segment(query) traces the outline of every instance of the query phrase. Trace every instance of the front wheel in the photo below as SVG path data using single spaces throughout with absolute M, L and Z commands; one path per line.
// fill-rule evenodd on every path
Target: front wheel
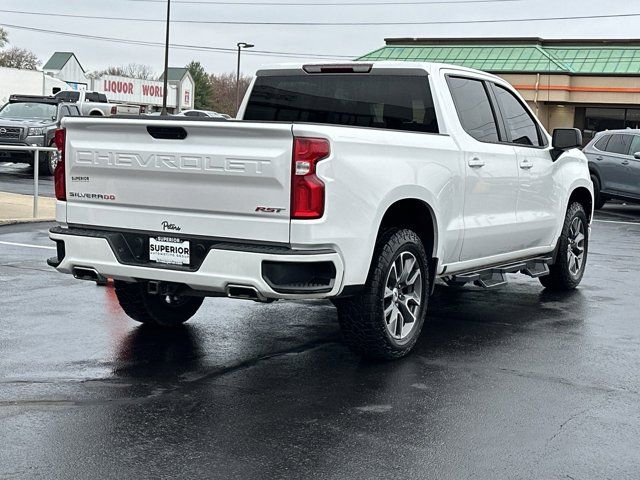
M 203 302 L 204 298 L 198 297 L 175 295 L 155 295 L 147 293 L 147 282 L 128 283 L 116 280 L 114 284 L 115 292 L 121 307 L 126 314 L 134 320 L 144 324 L 150 324 L 165 327 L 175 327 L 187 321 L 197 312 Z
M 420 334 L 425 318 L 429 290 L 428 259 L 421 240 L 413 230 L 403 229 L 390 231 L 382 235 L 377 243 L 368 279 L 362 293 L 354 297 L 347 298 L 337 303 L 339 321 L 345 342 L 355 353 L 366 358 L 381 359 L 396 359 L 408 354 L 414 346 Z
M 40 152 L 40 163 L 39 165 L 40 175 L 47 176 L 53 176 L 56 167 L 60 159 L 60 155 L 58 151 L 53 151 L 51 152 Z M 49 147 L 54 147 L 55 145 L 53 141 L 49 145 Z
M 587 217 L 583 206 L 578 203 L 572 203 L 568 209 L 559 242 L 555 263 L 550 268 L 550 274 L 539 278 L 543 286 L 550 290 L 570 290 L 576 288 L 582 280 L 586 266 L 588 250 L 589 230 Z

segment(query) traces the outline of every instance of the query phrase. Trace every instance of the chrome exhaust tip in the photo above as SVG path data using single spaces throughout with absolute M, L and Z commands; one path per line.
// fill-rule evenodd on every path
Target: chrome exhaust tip
M 258 301 L 263 302 L 269 301 L 259 293 L 255 287 L 242 285 L 228 285 L 226 289 L 226 293 L 229 298 Z
M 87 267 L 74 267 L 72 270 L 73 277 L 80 280 L 85 280 L 99 282 L 105 282 L 106 278 L 99 274 L 95 269 Z

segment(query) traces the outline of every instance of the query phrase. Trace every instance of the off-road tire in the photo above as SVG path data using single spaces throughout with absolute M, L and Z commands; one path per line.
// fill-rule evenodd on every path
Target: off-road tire
M 421 240 L 414 231 L 407 229 L 394 229 L 383 233 L 377 242 L 367 281 L 362 292 L 355 296 L 342 299 L 336 303 L 339 321 L 345 343 L 354 353 L 365 358 L 390 360 L 402 357 L 411 351 L 419 337 L 424 322 L 429 293 L 428 258 Z M 422 291 L 421 302 L 413 328 L 404 339 L 398 340 L 392 337 L 387 330 L 383 302 L 386 281 L 393 262 L 404 251 L 408 251 L 415 256 L 421 270 L 422 282 Z
M 137 322 L 164 327 L 176 327 L 190 319 L 198 310 L 203 302 L 203 297 L 180 296 L 175 304 L 167 303 L 166 296 L 148 294 L 147 289 L 147 282 L 130 283 L 114 280 L 115 292 L 121 307 L 128 316 Z
M 594 196 L 594 208 L 597 210 L 601 209 L 607 201 L 607 198 L 601 194 L 600 189 L 601 191 L 601 185 L 600 181 L 596 175 L 591 174 L 591 180 L 593 184 Z
M 561 291 L 565 291 L 575 289 L 581 282 L 586 267 L 588 254 L 589 230 L 587 216 L 583 206 L 579 203 L 575 202 L 570 205 L 567 211 L 563 227 L 559 241 L 556 257 L 554 264 L 550 266 L 550 274 L 539 278 L 542 285 L 548 290 Z M 578 217 L 583 223 L 584 227 L 584 257 L 580 268 L 576 275 L 569 270 L 569 251 L 570 241 L 569 234 L 572 222 Z

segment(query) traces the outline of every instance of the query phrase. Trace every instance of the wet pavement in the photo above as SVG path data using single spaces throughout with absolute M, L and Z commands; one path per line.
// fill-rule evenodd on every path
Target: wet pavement
M 587 272 L 579 290 L 566 294 L 547 294 L 536 280 L 516 275 L 505 289 L 485 291 L 473 287 L 455 291 L 440 285 L 431 300 L 429 320 L 413 355 L 392 363 L 366 363 L 351 354 L 341 342 L 334 309 L 329 302 L 278 302 L 268 305 L 225 299 L 207 299 L 198 314 L 181 329 L 167 334 L 138 326 L 121 312 L 112 290 L 58 274 L 43 263 L 54 251 L 33 246 L 50 246 L 44 225 L 0 227 L 0 390 L 0 478 L 254 478 L 637 479 L 640 475 L 640 325 L 638 274 L 640 266 L 640 207 L 616 205 L 599 212 L 593 228 Z
M 30 165 L 17 163 L 4 162 L 0 161 L 0 191 L 20 194 L 33 195 L 34 191 L 34 174 L 33 169 Z M 43 196 L 54 197 L 53 177 L 42 174 L 39 178 L 39 194 Z

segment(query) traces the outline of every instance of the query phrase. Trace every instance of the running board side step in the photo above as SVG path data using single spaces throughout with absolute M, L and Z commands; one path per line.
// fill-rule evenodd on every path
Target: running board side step
M 515 263 L 492 267 L 485 269 L 467 272 L 444 277 L 448 284 L 454 284 L 462 285 L 472 282 L 476 285 L 483 288 L 494 288 L 507 284 L 506 273 L 522 273 L 533 278 L 537 278 L 549 274 L 549 265 L 553 260 L 553 256 L 548 257 L 542 257 L 525 260 Z

